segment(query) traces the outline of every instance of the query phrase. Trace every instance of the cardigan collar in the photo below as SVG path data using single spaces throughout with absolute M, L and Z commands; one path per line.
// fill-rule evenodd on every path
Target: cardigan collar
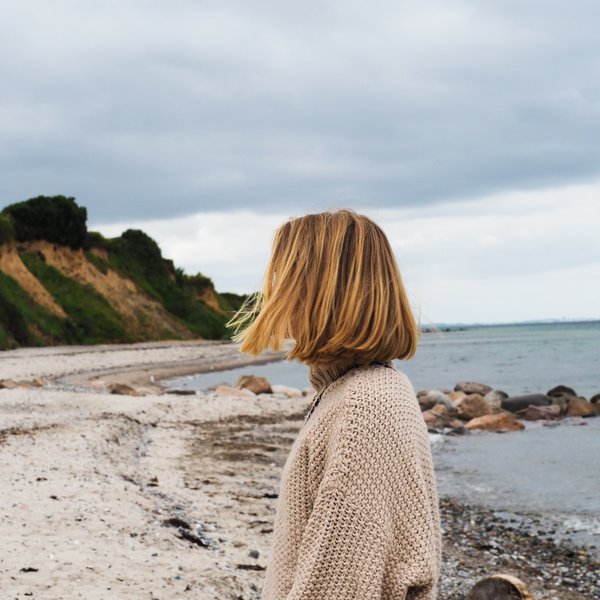
M 310 367 L 308 377 L 309 381 L 315 390 L 319 392 L 328 385 L 348 371 L 354 368 L 361 366 L 360 362 L 345 361 L 325 366 L 315 365 Z M 392 360 L 386 361 L 374 361 L 371 364 L 377 363 L 392 366 Z

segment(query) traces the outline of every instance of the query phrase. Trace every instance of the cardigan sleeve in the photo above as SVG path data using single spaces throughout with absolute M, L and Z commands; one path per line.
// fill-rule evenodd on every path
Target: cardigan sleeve
M 441 546 L 438 502 L 427 430 L 411 386 L 392 381 L 392 388 L 382 396 L 358 385 L 347 401 L 340 425 L 340 439 L 329 462 L 303 535 L 292 586 L 285 600 L 379 600 L 383 597 L 405 598 L 409 600 L 432 600 L 436 599 L 441 553 Z

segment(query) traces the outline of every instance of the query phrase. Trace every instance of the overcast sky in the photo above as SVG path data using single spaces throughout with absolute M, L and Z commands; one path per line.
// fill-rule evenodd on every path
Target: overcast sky
M 0 1 L 0 206 L 41 194 L 72 195 L 88 209 L 89 227 L 114 236 L 130 226 L 140 227 L 158 240 L 165 255 L 191 273 L 199 270 L 211 277 L 220 291 L 249 292 L 261 284 L 274 229 L 289 217 L 348 205 L 376 219 L 390 236 L 417 314 L 426 322 L 485 322 L 543 318 L 600 317 L 600 3 L 596 0 L 393 1 L 211 2 L 180 0 Z

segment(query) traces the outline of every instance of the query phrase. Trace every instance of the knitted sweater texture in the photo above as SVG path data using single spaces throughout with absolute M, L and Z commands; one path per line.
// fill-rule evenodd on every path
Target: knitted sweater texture
M 295 440 L 283 468 L 277 502 L 270 557 L 265 574 L 262 592 L 262 600 L 435 600 L 441 563 L 441 532 L 437 490 L 427 430 L 411 382 L 404 373 L 381 365 L 339 365 L 325 368 L 311 367 L 309 378 L 316 390 L 324 393 Z

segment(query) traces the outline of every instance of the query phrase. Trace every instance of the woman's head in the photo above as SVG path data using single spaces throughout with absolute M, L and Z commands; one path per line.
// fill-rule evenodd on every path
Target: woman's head
M 268 348 L 278 350 L 285 338 L 293 338 L 295 345 L 287 356 L 310 365 L 325 365 L 348 361 L 366 363 L 376 360 L 414 357 L 418 341 L 418 329 L 408 301 L 396 260 L 386 235 L 372 220 L 347 208 L 335 211 L 311 214 L 289 220 L 279 227 L 275 233 L 270 261 L 267 268 L 262 291 L 250 297 L 227 325 L 237 329 L 233 339 L 242 343 L 241 350 L 256 355 Z

